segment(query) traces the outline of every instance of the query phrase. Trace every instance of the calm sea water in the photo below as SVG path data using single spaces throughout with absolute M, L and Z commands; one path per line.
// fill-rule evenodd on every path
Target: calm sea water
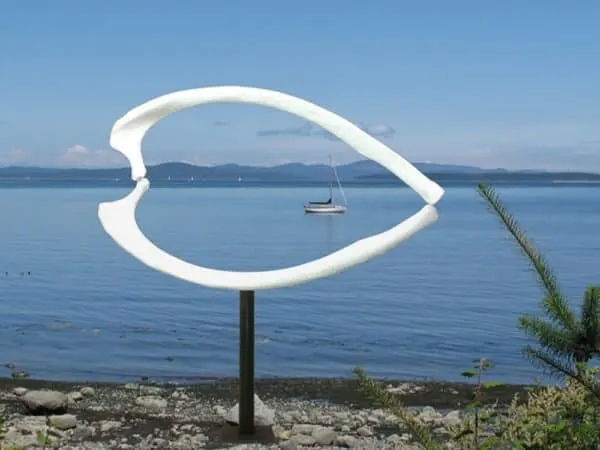
M 495 376 L 507 382 L 529 382 L 537 373 L 519 354 L 523 339 L 515 324 L 520 313 L 537 312 L 540 292 L 529 268 L 493 215 L 489 214 L 472 187 L 449 188 L 440 206 L 440 221 L 387 255 L 331 278 L 292 288 L 257 293 L 257 376 L 349 376 L 353 366 L 362 365 L 373 375 L 392 378 L 421 377 L 456 380 L 473 358 L 484 355 L 496 362 Z M 237 293 L 204 289 L 152 271 L 119 249 L 103 232 L 97 218 L 97 203 L 122 197 L 129 190 L 120 188 L 72 189 L 0 189 L 0 358 L 40 378 L 86 380 L 128 380 L 141 376 L 192 381 L 204 377 L 237 375 L 238 303 Z M 152 189 L 145 197 L 138 211 L 139 223 L 149 238 L 171 253 L 198 264 L 231 270 L 270 269 L 301 263 L 326 254 L 357 239 L 386 229 L 420 209 L 421 202 L 411 190 L 398 188 L 348 188 L 349 212 L 344 216 L 304 216 L 301 206 L 306 200 L 320 200 L 327 193 L 318 188 L 236 188 Z M 566 293 L 578 303 L 586 285 L 598 281 L 600 262 L 600 188 L 593 186 L 503 188 L 498 192 L 554 266 Z

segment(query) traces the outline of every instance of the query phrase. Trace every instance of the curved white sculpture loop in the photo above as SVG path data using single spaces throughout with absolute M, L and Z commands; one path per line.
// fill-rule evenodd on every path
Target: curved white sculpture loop
M 123 199 L 99 204 L 99 218 L 105 230 L 119 246 L 149 267 L 186 281 L 209 287 L 236 290 L 260 290 L 287 287 L 330 276 L 367 261 L 390 250 L 433 223 L 439 218 L 434 206 L 444 194 L 444 190 L 402 157 L 379 141 L 345 119 L 321 107 L 301 99 L 275 91 L 250 87 L 234 86 L 219 86 L 179 91 L 156 98 L 131 110 L 115 123 L 112 130 L 110 141 L 112 147 L 123 154 L 129 161 L 132 169 L 132 178 L 137 184 L 133 191 Z M 141 231 L 136 222 L 135 213 L 137 205 L 151 184 L 145 177 L 146 170 L 141 151 L 142 138 L 150 128 L 167 115 L 193 106 L 220 102 L 259 104 L 291 113 L 317 124 L 334 135 L 364 156 L 382 165 L 396 175 L 423 198 L 427 204 L 419 212 L 387 231 L 359 240 L 340 250 L 321 258 L 296 266 L 277 270 L 254 272 L 238 272 L 217 270 L 191 264 L 177 258 L 156 247 Z

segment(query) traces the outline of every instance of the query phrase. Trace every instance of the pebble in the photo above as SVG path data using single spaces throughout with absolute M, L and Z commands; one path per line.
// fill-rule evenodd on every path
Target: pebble
M 140 396 L 135 401 L 136 405 L 141 406 L 146 409 L 155 411 L 159 411 L 165 409 L 168 403 L 166 399 L 154 396 Z
M 74 428 L 77 426 L 77 417 L 72 414 L 64 414 L 62 415 L 53 415 L 49 417 L 48 421 L 50 425 L 60 430 L 66 430 Z

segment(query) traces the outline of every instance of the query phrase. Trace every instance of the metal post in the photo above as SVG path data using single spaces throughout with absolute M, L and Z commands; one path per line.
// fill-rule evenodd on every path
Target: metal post
M 249 435 L 254 434 L 254 375 L 255 357 L 254 350 L 255 338 L 254 334 L 255 326 L 254 322 L 255 316 L 255 291 L 240 291 L 240 350 L 239 361 L 240 383 L 239 418 L 239 431 L 240 435 Z

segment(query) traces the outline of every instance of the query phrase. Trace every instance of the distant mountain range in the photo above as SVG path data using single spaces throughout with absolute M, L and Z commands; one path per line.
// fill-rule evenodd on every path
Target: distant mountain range
M 197 181 L 237 181 L 240 176 L 244 181 L 263 182 L 325 182 L 331 175 L 331 169 L 328 165 L 315 164 L 292 163 L 268 167 L 245 166 L 234 164 L 228 164 L 212 166 L 199 166 L 177 162 L 169 162 L 148 167 L 148 178 L 152 180 L 188 180 L 193 179 Z M 512 171 L 505 169 L 485 169 L 473 166 L 426 163 L 414 163 L 415 166 L 432 178 L 441 181 L 520 181 L 553 180 L 576 181 L 600 181 L 600 174 L 575 172 L 548 172 L 528 170 Z M 128 180 L 130 176 L 130 168 L 83 169 L 79 168 L 64 169 L 58 168 L 18 167 L 0 167 L 0 179 L 20 179 L 70 181 Z M 368 160 L 364 160 L 335 167 L 343 183 L 386 183 L 396 180 L 395 176 L 378 164 Z

